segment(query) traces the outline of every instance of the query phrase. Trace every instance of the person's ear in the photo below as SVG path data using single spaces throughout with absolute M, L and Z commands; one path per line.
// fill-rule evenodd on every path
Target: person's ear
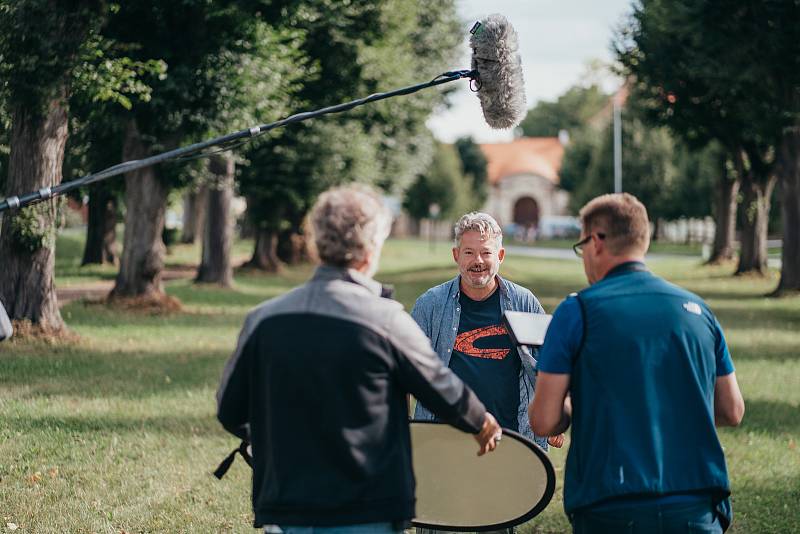
M 502 247 L 500 247 L 498 251 L 498 260 L 501 264 L 503 262 L 505 255 L 505 249 Z
M 596 232 L 593 238 L 591 241 L 592 245 L 594 248 L 594 255 L 596 256 L 600 255 L 604 252 L 605 248 L 605 240 L 600 238 Z
M 458 247 L 453 247 L 452 250 L 453 258 L 456 263 L 458 263 L 460 255 L 460 251 Z

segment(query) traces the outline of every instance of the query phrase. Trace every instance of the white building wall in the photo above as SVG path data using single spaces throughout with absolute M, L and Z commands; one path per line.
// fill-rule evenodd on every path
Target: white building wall
M 522 197 L 531 197 L 536 201 L 539 207 L 541 217 L 567 214 L 568 193 L 561 190 L 549 180 L 540 176 L 529 174 L 507 176 L 491 187 L 484 210 L 494 216 L 502 226 L 513 222 L 513 211 L 515 203 Z

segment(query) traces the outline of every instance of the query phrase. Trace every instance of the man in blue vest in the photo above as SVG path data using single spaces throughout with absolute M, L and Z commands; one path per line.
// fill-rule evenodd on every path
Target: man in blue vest
M 721 326 L 702 299 L 646 271 L 643 259 L 649 245 L 649 224 L 645 207 L 631 194 L 614 194 L 594 198 L 580 211 L 582 234 L 574 248 L 583 261 L 590 287 L 570 296 L 557 308 L 538 358 L 537 394 L 529 409 L 533 430 L 539 435 L 559 434 L 572 425 L 571 442 L 565 471 L 564 506 L 576 533 L 653 533 L 722 532 L 730 524 L 729 484 L 725 459 L 714 425 L 739 425 L 745 409 Z

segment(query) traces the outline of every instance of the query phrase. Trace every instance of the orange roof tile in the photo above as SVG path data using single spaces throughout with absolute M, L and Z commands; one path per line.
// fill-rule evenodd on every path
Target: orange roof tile
M 487 168 L 488 180 L 491 185 L 498 183 L 502 178 L 517 174 L 533 174 L 541 176 L 557 184 L 559 180 L 558 173 L 560 169 L 564 153 L 564 148 L 557 137 L 522 137 L 508 143 L 501 143 L 481 144 L 480 147 L 487 160 Z

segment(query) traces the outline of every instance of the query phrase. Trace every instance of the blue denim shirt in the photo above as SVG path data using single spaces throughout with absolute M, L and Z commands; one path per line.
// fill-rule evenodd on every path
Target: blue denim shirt
M 430 339 L 435 351 L 445 366 L 449 366 L 452 351 L 457 335 L 460 318 L 460 275 L 438 286 L 431 288 L 418 298 L 411 312 L 413 318 Z M 546 438 L 535 436 L 530 427 L 527 410 L 529 404 L 533 397 L 535 385 L 534 361 L 528 356 L 516 351 L 521 361 L 521 368 L 519 382 L 519 390 L 518 427 L 521 434 L 533 440 L 544 449 L 548 448 Z M 541 305 L 531 291 L 498 276 L 501 307 L 501 311 L 509 310 L 536 313 L 545 313 Z M 418 402 L 413 419 L 422 420 L 435 420 L 434 415 Z

